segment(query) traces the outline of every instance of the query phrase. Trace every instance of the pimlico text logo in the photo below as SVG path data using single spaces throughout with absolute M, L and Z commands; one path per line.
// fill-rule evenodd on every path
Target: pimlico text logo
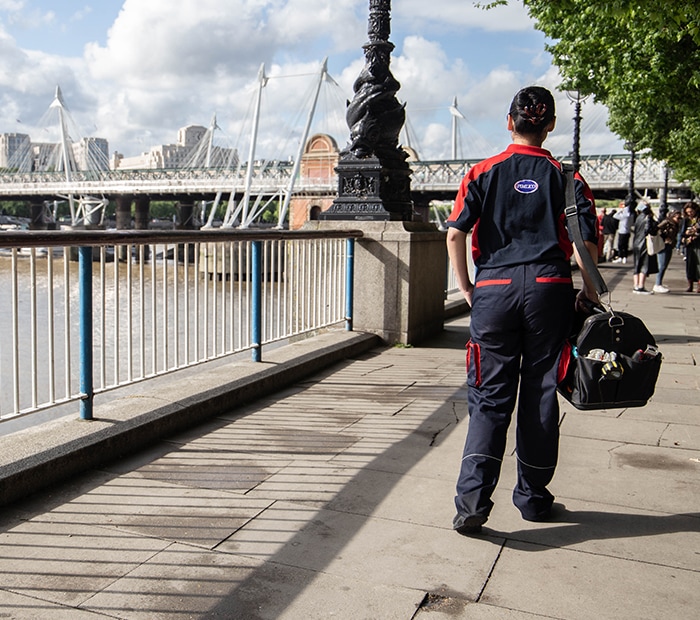
M 514 189 L 518 192 L 524 194 L 530 194 L 535 192 L 539 189 L 539 185 L 536 181 L 527 179 L 517 181 L 514 185 Z

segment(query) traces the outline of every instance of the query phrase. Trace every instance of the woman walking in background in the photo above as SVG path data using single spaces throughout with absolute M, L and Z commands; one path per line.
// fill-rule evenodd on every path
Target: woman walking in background
M 684 205 L 683 211 L 684 213 L 684 218 L 681 237 L 681 242 L 684 249 L 686 262 L 686 274 L 688 285 L 686 292 L 692 292 L 694 284 L 700 280 L 700 233 L 698 217 L 698 206 L 693 202 L 689 202 Z M 696 292 L 700 293 L 700 285 L 699 283 Z
M 673 254 L 674 249 L 676 245 L 681 222 L 681 212 L 678 210 L 671 210 L 658 226 L 658 232 L 663 238 L 665 245 L 663 250 L 657 254 L 658 264 L 658 271 L 653 289 L 654 293 L 666 293 L 670 290 L 663 284 L 663 279 L 667 268 Z
M 604 209 L 601 221 L 602 229 L 602 234 L 604 242 L 603 249 L 603 254 L 607 262 L 612 261 L 615 251 L 614 246 L 614 242 L 619 223 L 612 213 Z
M 617 258 L 613 261 L 626 263 L 629 250 L 629 242 L 631 234 L 631 225 L 634 220 L 634 213 L 633 215 L 634 203 L 633 199 L 621 203 L 618 211 L 613 216 L 619 223 L 617 231 Z
M 654 293 L 645 288 L 645 284 L 647 276 L 658 272 L 657 260 L 655 255 L 649 255 L 647 251 L 646 239 L 647 235 L 654 235 L 657 231 L 657 226 L 654 220 L 652 211 L 650 206 L 644 202 L 640 202 L 636 207 L 637 217 L 634 223 L 633 252 L 634 262 L 634 293 L 648 295 Z

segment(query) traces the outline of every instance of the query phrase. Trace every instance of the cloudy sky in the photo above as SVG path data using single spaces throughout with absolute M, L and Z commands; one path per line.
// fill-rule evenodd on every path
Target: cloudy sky
M 98 136 L 109 140 L 110 149 L 131 157 L 157 144 L 175 143 L 178 128 L 192 124 L 207 126 L 217 116 L 216 142 L 247 153 L 259 70 L 263 64 L 268 81 L 263 91 L 257 155 L 283 159 L 294 155 L 311 103 L 315 82 L 325 57 L 332 80 L 322 84 L 312 131 L 333 134 L 342 149 L 350 135 L 344 117 L 345 101 L 352 98 L 354 81 L 364 65 L 363 45 L 367 40 L 368 0 L 29 0 L 0 0 L 0 132 L 27 132 L 34 141 L 50 140 L 57 131 L 57 117 L 50 107 L 58 84 L 75 127 L 71 137 Z M 474 7 L 470 0 L 393 0 L 392 5 L 392 72 L 402 85 L 397 97 L 406 104 L 408 123 L 401 140 L 417 149 L 423 159 L 449 158 L 451 151 L 451 104 L 455 97 L 465 120 L 458 121 L 459 157 L 483 157 L 506 146 L 505 115 L 514 92 L 533 82 L 555 89 L 560 79 L 544 49 L 545 37 L 535 29 L 520 2 L 511 0 L 509 6 L 487 11 Z M 588 101 L 583 103 L 582 153 L 623 152 L 620 141 L 605 128 L 605 109 Z M 574 109 L 565 94 L 558 93 L 558 128 L 545 144 L 558 156 L 571 151 Z

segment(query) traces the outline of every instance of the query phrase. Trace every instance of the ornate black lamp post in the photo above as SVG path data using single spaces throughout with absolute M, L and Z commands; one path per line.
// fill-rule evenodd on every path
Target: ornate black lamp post
M 661 222 L 667 216 L 669 208 L 668 207 L 668 197 L 669 175 L 669 171 L 668 167 L 664 162 L 664 185 L 662 190 L 663 194 L 661 198 L 659 208 L 658 221 Z
M 407 155 L 399 146 L 398 136 L 405 121 L 405 110 L 395 97 L 400 85 L 390 72 L 390 55 L 395 46 L 388 40 L 390 32 L 390 0 L 369 0 L 368 42 L 363 47 L 367 63 L 354 84 L 354 98 L 348 105 L 346 117 L 350 132 L 350 142 L 340 154 L 337 170 L 339 179 L 338 197 L 327 211 L 320 215 L 321 219 L 352 220 L 390 220 L 405 221 L 414 219 L 410 190 L 410 168 L 406 161 Z
M 636 205 L 635 192 L 635 152 L 636 144 L 632 141 L 627 141 L 624 145 L 625 149 L 630 151 L 630 166 L 629 177 L 628 194 L 625 201 L 626 205 L 633 214 Z
M 581 96 L 578 90 L 575 94 L 567 90 L 566 94 L 570 101 L 574 102 L 575 117 L 573 118 L 574 122 L 573 144 L 572 163 L 575 171 L 579 171 L 580 161 L 580 127 L 582 118 L 581 113 L 581 104 L 588 97 L 584 96 Z

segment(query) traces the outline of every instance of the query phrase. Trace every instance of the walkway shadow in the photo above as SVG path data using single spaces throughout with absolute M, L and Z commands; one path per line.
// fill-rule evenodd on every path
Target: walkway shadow
M 435 449 L 436 437 L 450 434 L 467 413 L 453 403 L 464 401 L 463 387 L 452 384 L 432 385 L 418 363 L 407 361 L 407 370 L 397 359 L 382 360 L 387 349 L 378 349 L 337 364 L 289 388 L 183 433 L 188 438 L 174 437 L 119 462 L 91 471 L 6 509 L 0 531 L 6 531 L 43 513 L 56 512 L 38 523 L 49 532 L 59 527 L 91 524 L 135 533 L 143 539 L 169 545 L 156 564 L 157 577 L 140 580 L 138 571 L 116 576 L 119 601 L 111 598 L 113 588 L 96 579 L 74 596 L 86 597 L 93 590 L 106 608 L 117 610 L 123 601 L 139 599 L 142 614 L 170 603 L 169 581 L 197 582 L 192 576 L 210 570 L 210 564 L 222 563 L 198 594 L 186 589 L 178 597 L 180 609 L 201 617 L 252 619 L 282 615 L 306 589 L 318 587 L 319 577 L 340 579 L 324 572 L 364 527 L 375 510 L 414 464 Z M 247 522 L 233 523 L 236 515 L 224 514 L 229 505 L 235 505 L 238 489 L 224 488 L 224 496 L 210 493 L 223 477 L 209 465 L 198 465 L 193 458 L 193 471 L 184 472 L 179 482 L 182 493 L 164 498 L 152 494 L 161 475 L 172 477 L 172 472 L 145 473 L 143 478 L 136 478 L 130 473 L 148 467 L 173 452 L 187 452 L 206 459 L 206 448 L 190 443 L 226 427 L 249 423 L 249 415 L 265 409 L 271 402 L 294 394 L 305 396 L 290 415 L 289 437 L 273 438 L 268 430 L 256 431 L 255 441 L 248 444 L 214 444 L 212 459 L 219 453 L 234 453 L 263 454 L 268 460 L 292 460 L 307 454 L 307 460 L 319 459 L 313 473 L 323 477 L 324 469 L 342 485 L 332 499 L 337 508 L 315 501 L 269 500 L 273 525 L 276 504 L 296 505 L 306 524 L 295 534 L 287 523 L 280 526 L 282 534 L 291 534 L 280 549 L 262 558 L 233 552 L 211 553 Z M 371 414 L 365 418 L 363 429 L 327 432 L 317 427 L 302 427 L 307 399 L 322 399 L 319 413 L 329 419 L 345 410 L 348 401 L 365 401 Z M 463 349 L 468 336 L 465 326 L 448 326 L 444 334 L 415 349 L 419 359 L 423 349 Z M 327 449 L 341 455 L 340 439 L 366 440 L 356 450 L 357 460 L 332 462 L 323 451 Z M 419 419 L 404 418 L 397 401 L 420 402 L 423 391 L 429 392 Z M 116 562 L 122 562 L 118 536 L 100 550 L 90 542 L 90 554 L 105 553 Z M 289 563 L 290 556 L 308 549 L 310 536 L 314 547 L 314 569 L 303 568 L 301 559 Z M 99 495 L 100 486 L 107 485 L 125 499 L 109 516 L 111 495 Z M 205 520 L 193 502 L 179 502 L 179 498 L 210 497 Z M 371 363 L 357 375 L 343 376 L 343 371 L 359 361 Z M 339 510 L 336 506 L 352 504 L 362 497 L 362 513 Z M 259 542 L 274 542 L 275 530 L 261 532 Z M 65 559 L 67 573 L 78 574 L 74 557 Z M 170 560 L 182 563 L 171 569 L 161 567 Z M 404 438 L 396 439 L 402 428 L 412 428 Z M 443 351 L 428 352 L 428 356 L 443 359 Z M 320 393 L 310 394 L 320 382 L 326 383 Z M 143 592 L 144 583 L 151 584 L 155 591 Z M 151 570 L 151 563 L 145 561 L 142 571 Z M 405 355 L 389 348 L 389 355 Z M 245 475 L 259 475 L 250 468 Z M 39 559 L 47 551 L 38 548 Z M 329 436 L 336 444 L 326 446 Z M 110 516 L 105 524 L 99 517 Z
M 484 535 L 496 537 L 495 543 L 501 544 L 503 538 L 507 539 L 513 548 L 527 552 L 541 551 L 554 547 L 569 547 L 592 541 L 644 537 L 678 533 L 700 532 L 700 513 L 690 513 L 662 515 L 656 515 L 632 513 L 618 513 L 594 511 L 570 511 L 563 509 L 560 516 L 545 527 L 524 529 L 511 532 L 503 532 L 489 528 L 484 528 Z

